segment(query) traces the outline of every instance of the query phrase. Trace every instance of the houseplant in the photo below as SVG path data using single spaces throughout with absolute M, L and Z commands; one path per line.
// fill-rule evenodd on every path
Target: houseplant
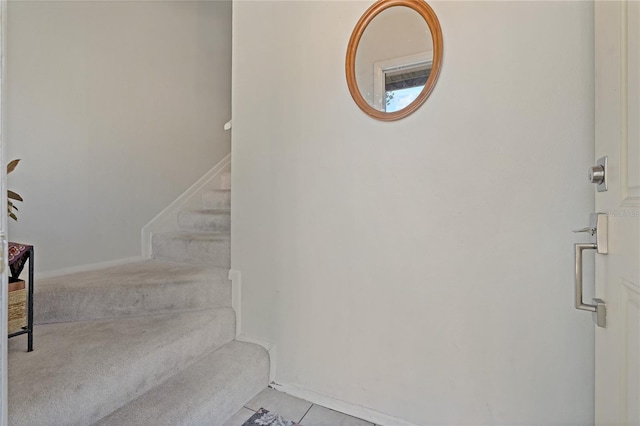
M 13 219 L 17 221 L 16 213 L 18 209 L 12 200 L 22 202 L 23 198 L 18 194 L 13 191 L 9 190 L 7 191 L 8 203 L 7 202 L 8 210 L 8 216 Z M 7 164 L 7 174 L 10 174 L 17 166 L 21 159 L 15 159 Z

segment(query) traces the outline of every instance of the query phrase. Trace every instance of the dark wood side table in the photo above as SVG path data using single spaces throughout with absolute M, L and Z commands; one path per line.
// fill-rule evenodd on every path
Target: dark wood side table
M 20 243 L 8 242 L 8 262 L 11 273 L 11 278 L 17 280 L 25 265 L 28 261 L 28 280 L 27 303 L 27 325 L 20 330 L 9 334 L 9 338 L 24 334 L 28 334 L 27 352 L 33 351 L 33 309 L 34 287 L 34 249 L 32 245 L 22 244 Z

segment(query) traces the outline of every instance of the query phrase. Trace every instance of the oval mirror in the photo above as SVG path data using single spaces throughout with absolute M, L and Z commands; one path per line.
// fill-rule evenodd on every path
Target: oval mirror
M 397 120 L 411 114 L 425 102 L 434 87 L 440 71 L 442 56 L 442 34 L 438 19 L 429 5 L 421 0 L 379 0 L 364 13 L 356 25 L 348 45 L 346 59 L 346 73 L 349 90 L 356 104 L 367 114 L 377 119 L 387 121 Z

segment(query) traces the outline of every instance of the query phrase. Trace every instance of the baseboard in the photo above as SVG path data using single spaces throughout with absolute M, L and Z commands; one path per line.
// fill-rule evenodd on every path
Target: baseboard
M 193 203 L 193 206 L 198 206 L 200 202 L 199 195 L 206 189 L 210 187 L 219 187 L 219 175 L 224 171 L 230 169 L 231 163 L 231 154 L 228 154 L 211 169 L 168 206 L 164 209 L 142 228 L 141 236 L 142 258 L 152 258 L 151 238 L 154 233 L 173 231 L 177 229 L 177 221 L 178 215 L 182 209 L 189 208 Z
M 371 422 L 377 425 L 386 426 L 419 426 L 417 425 L 377 411 L 361 406 L 342 401 L 329 396 L 294 385 L 283 383 L 272 383 L 271 386 L 275 389 L 319 405 Z
M 125 258 L 90 264 L 81 265 L 67 268 L 63 268 L 51 271 L 35 273 L 34 279 L 48 278 L 80 272 L 87 272 L 95 270 L 137 262 L 148 260 L 142 257 L 133 257 L 129 258 Z
M 236 340 L 244 342 L 256 344 L 261 346 L 265 348 L 269 355 L 270 364 L 269 377 L 269 382 L 273 384 L 277 370 L 276 359 L 277 354 L 275 343 L 271 342 L 265 340 L 244 335 L 241 334 L 236 337 Z
M 232 307 L 235 312 L 236 316 L 236 335 L 235 333 L 236 340 L 242 333 L 242 314 L 241 303 L 242 295 L 241 272 L 234 269 L 230 269 L 228 274 L 228 278 L 231 282 L 232 288 Z

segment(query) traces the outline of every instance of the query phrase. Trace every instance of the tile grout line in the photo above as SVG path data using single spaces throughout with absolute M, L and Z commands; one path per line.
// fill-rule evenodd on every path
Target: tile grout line
M 315 404 L 314 405 L 313 402 L 309 408 L 300 419 L 298 422 L 299 423 L 303 422 L 302 421 L 306 416 L 311 409 Z

